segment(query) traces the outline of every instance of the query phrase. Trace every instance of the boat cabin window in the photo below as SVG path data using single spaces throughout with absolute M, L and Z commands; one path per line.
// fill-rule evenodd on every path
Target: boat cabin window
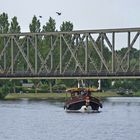
M 84 91 L 79 92 L 82 94 L 80 95 L 86 95 L 86 92 Z
M 80 91 L 75 91 L 71 92 L 71 97 L 74 98 L 72 97 L 85 96 L 90 96 L 91 94 L 91 92 L 89 91 L 82 90 Z
M 72 93 L 71 91 L 71 97 L 73 98 L 74 97 L 78 97 L 80 95 L 78 91 L 75 92 L 74 90 Z
M 91 94 L 91 92 L 89 91 L 81 91 L 81 95 L 84 96 L 82 95 L 86 96 L 90 96 Z

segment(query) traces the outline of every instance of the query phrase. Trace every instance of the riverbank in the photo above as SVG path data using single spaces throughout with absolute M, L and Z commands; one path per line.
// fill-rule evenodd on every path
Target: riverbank
M 17 100 L 22 99 L 37 100 L 55 100 L 53 101 L 57 100 L 64 101 L 66 98 L 66 94 L 64 93 L 59 94 L 61 93 L 23 93 L 21 94 L 13 93 L 8 95 L 7 95 L 4 100 Z
M 67 95 L 64 93 L 21 93 L 23 94 L 11 93 L 13 94 L 8 94 L 5 98 L 5 100 L 16 100 L 25 98 L 35 100 L 42 100 L 40 99 L 49 100 L 58 100 L 62 101 L 66 100 L 66 98 L 70 97 L 70 94 L 67 94 Z M 96 92 L 98 93 L 94 92 L 96 93 L 92 93 L 92 96 L 98 97 L 102 99 L 105 99 L 107 97 L 118 97 L 122 96 L 120 97 L 124 96 L 127 97 L 125 96 L 129 96 L 131 95 L 120 95 L 116 93 L 110 92 Z M 140 98 L 140 92 L 136 93 L 134 93 L 134 94 L 130 96 L 136 97 L 138 97 L 139 96 Z

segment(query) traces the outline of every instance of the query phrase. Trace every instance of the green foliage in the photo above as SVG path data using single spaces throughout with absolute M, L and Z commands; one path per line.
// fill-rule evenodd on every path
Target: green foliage
M 50 47 L 52 43 L 53 42 L 55 42 L 53 41 L 57 38 L 56 37 L 52 35 L 53 36 L 44 36 L 44 39 L 42 41 L 42 46 L 41 50 L 40 50 L 44 57 L 45 57 L 48 52 L 50 51 L 51 47 Z M 45 23 L 47 24 L 43 26 L 42 32 L 55 32 L 56 30 L 56 22 L 55 21 L 51 16 L 48 21 L 48 22 Z M 48 63 L 50 64 L 49 60 Z
M 9 14 L 3 13 L 0 15 L 0 33 L 8 33 L 9 29 L 8 15 Z
M 73 29 L 73 24 L 69 21 L 70 22 L 66 21 L 65 22 L 64 21 L 60 27 L 60 31 L 67 32 L 74 30 Z M 71 35 L 64 35 L 67 42 L 71 42 L 72 35 L 71 37 Z M 63 42 L 62 42 L 63 44 L 65 43 Z
M 62 90 L 64 90 L 62 91 L 66 90 L 66 85 L 64 84 L 60 84 L 58 85 L 54 85 L 53 87 L 53 91 Z
M 9 94 L 11 86 L 9 80 L 0 80 L 0 99 L 3 99 Z
M 31 24 L 29 26 L 30 32 L 37 32 L 35 33 L 40 32 L 40 26 L 41 26 L 40 22 L 34 14 Z
M 91 57 L 93 58 L 94 64 L 94 69 L 96 66 L 96 68 L 104 70 L 105 69 L 101 61 L 101 57 L 100 59 L 99 55 L 93 46 L 92 42 L 89 41 L 89 45 L 88 43 L 89 48 L 88 52 Z M 104 43 L 102 45 L 101 40 L 102 42 L 101 38 L 97 43 L 98 48 L 102 54 L 106 61 L 107 62 L 111 61 L 111 52 L 106 46 Z M 92 65 L 89 65 L 89 67 L 92 67 Z
M 55 20 L 51 17 L 50 17 L 48 22 L 45 23 L 47 24 L 43 26 L 43 28 L 42 32 L 52 32 L 56 31 L 56 24 Z
M 9 28 L 8 15 L 6 13 L 2 13 L 1 15 L 0 13 L 0 34 L 3 33 L 8 33 L 9 32 Z M 5 40 L 2 38 L 0 38 L 0 53 L 3 48 L 3 45 L 6 40 L 6 37 Z
M 111 80 L 109 80 L 103 79 L 105 80 L 101 80 L 101 88 L 104 89 L 110 89 L 111 87 Z
M 65 23 L 64 21 L 60 27 L 60 31 L 72 31 L 73 29 L 73 23 L 72 23 L 69 21 L 65 21 Z
M 71 57 L 71 54 L 68 50 L 67 52 L 68 46 L 66 45 L 70 44 L 72 46 L 70 47 L 75 47 L 74 42 L 72 38 L 72 35 L 68 34 L 70 35 L 66 34 L 63 34 L 63 38 L 62 36 L 61 39 L 62 53 L 68 52 L 64 55 L 66 56 L 65 59 L 65 60 L 62 64 L 63 68 L 64 67 L 69 63 L 69 68 L 70 72 L 72 68 L 73 69 L 75 66 L 75 62 L 73 61 L 73 57 Z M 65 32 L 69 32 L 73 30 L 73 24 L 69 21 L 65 21 L 65 23 L 64 21 L 60 27 L 60 31 Z M 79 55 L 81 53 L 82 55 L 82 52 L 79 52 Z M 70 58 L 72 58 L 71 61 L 70 60 L 69 62 Z M 77 50 L 76 54 L 78 52 Z M 77 56 L 78 58 L 78 53 Z
M 10 33 L 20 33 L 20 29 L 21 29 L 17 20 L 17 17 L 13 17 L 12 20 L 10 28 Z
M 134 80 L 136 79 L 132 80 L 130 80 L 126 79 L 128 80 L 124 79 L 125 80 L 120 79 L 119 80 L 115 80 L 115 82 L 113 86 L 113 88 L 118 89 L 120 88 L 131 89 L 134 91 L 140 90 L 140 80 L 138 79 Z
M 139 56 L 139 51 L 135 48 L 131 48 L 130 53 L 129 51 L 129 55 L 130 59 L 134 58 L 138 58 Z M 119 56 L 123 57 L 127 51 L 129 49 L 127 48 L 121 48 L 121 50 L 118 50 L 117 53 Z

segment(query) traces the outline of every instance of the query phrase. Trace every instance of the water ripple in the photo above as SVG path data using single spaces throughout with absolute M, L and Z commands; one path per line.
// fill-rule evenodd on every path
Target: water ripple
M 3 140 L 47 140 L 45 139 L 52 140 L 78 140 L 76 139 L 85 140 L 89 140 L 93 139 L 100 140 L 126 140 L 124 139 L 131 140 L 135 140 L 139 137 L 140 133 L 140 118 L 139 120 L 140 112 L 140 103 L 136 97 L 133 101 L 129 98 L 118 99 L 114 98 L 103 102 L 103 108 L 101 109 L 101 113 L 89 113 L 91 114 L 83 113 L 68 113 L 64 112 L 63 107 L 63 103 L 52 103 L 45 101 L 0 101 L 0 125 L 1 123 L 0 132 L 0 139 Z

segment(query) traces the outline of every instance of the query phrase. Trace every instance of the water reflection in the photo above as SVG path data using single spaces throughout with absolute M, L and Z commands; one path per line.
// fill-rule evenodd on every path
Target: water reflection
M 125 106 L 140 106 L 140 97 L 109 97 L 109 99 L 108 97 L 104 103 L 107 104 L 111 104 L 111 106 L 115 106 L 115 105 L 119 106 L 119 105 L 123 106 L 127 105 Z
M 47 140 L 45 139 L 54 140 L 78 140 L 76 139 L 85 140 L 89 140 L 93 139 L 100 140 L 125 140 L 123 139 L 131 140 L 135 140 L 139 137 L 140 133 L 139 131 L 140 127 L 140 118 L 139 120 L 140 112 L 140 98 L 134 98 L 134 100 L 127 98 L 109 98 L 103 102 L 103 107 L 100 111 L 102 113 L 94 113 L 90 114 L 82 113 L 68 113 L 64 112 L 63 107 L 63 103 L 57 102 L 49 102 L 45 100 L 38 100 L 36 101 L 24 99 L 25 100 L 11 101 L 0 101 L 0 125 L 1 123 L 0 132 L 0 139 L 3 140 Z
M 119 102 L 126 103 L 124 102 L 136 103 L 136 102 L 140 103 L 140 97 L 108 97 L 106 100 L 109 102 L 117 102 L 121 103 Z

